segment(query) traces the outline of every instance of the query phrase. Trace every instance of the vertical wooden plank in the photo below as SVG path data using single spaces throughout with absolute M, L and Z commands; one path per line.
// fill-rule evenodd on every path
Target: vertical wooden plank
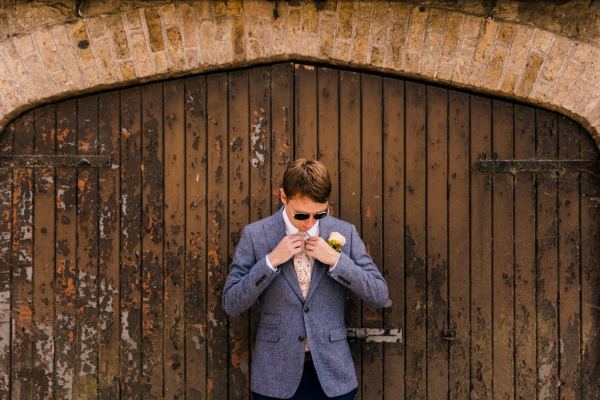
M 206 76 L 196 76 L 186 80 L 185 110 L 186 114 L 186 232 L 187 243 L 185 322 L 186 330 L 185 334 L 186 342 L 186 399 L 198 400 L 206 398 L 206 359 L 207 355 L 206 336 L 206 296 L 207 292 L 206 271 L 206 228 L 207 224 L 206 181 L 207 167 L 206 140 Z
M 492 225 L 491 202 L 491 174 L 471 170 L 470 208 L 471 216 L 471 251 L 470 255 L 471 271 L 471 362 L 471 399 L 492 398 L 492 312 L 491 229 Z M 472 95 L 470 108 L 471 112 L 470 141 L 471 141 L 470 162 L 473 163 L 480 159 L 491 159 L 491 101 L 486 98 Z
M 317 131 L 318 106 L 317 101 L 317 76 L 315 67 L 310 65 L 294 64 L 295 72 L 295 141 L 294 145 L 295 155 L 295 159 L 301 158 L 316 159 L 318 146 Z
M 360 83 L 360 76 L 357 72 L 340 71 L 339 77 L 340 99 L 340 217 L 356 226 L 357 230 L 361 231 L 361 202 L 360 198 L 361 186 L 361 139 L 360 135 L 361 113 L 360 106 L 361 102 Z M 346 326 L 351 327 L 360 327 L 362 323 L 361 300 L 355 296 L 348 293 L 346 319 Z M 350 341 L 350 347 L 355 367 L 359 387 L 362 387 L 362 341 Z M 356 400 L 362 399 L 360 389 L 356 396 Z
M 427 394 L 427 333 L 426 329 L 427 319 L 427 282 L 426 247 L 426 88 L 422 83 L 406 82 L 406 161 L 405 170 L 406 178 L 405 197 L 405 233 L 404 237 L 405 255 L 405 287 L 406 320 L 405 327 L 406 349 L 405 398 L 410 399 L 425 399 Z
M 317 92 L 318 98 L 318 154 L 317 158 L 327 167 L 332 181 L 332 190 L 329 203 L 330 205 L 330 213 L 333 215 L 338 215 L 339 203 L 339 125 L 338 70 L 329 68 L 317 68 L 318 82 L 318 88 Z
M 250 221 L 256 221 L 269 215 L 271 207 L 271 198 L 269 194 L 272 190 L 270 179 L 271 149 L 270 83 L 271 75 L 270 67 L 257 67 L 249 70 L 249 99 L 250 121 L 249 131 L 250 137 L 250 153 L 249 157 L 250 167 Z M 256 337 L 257 326 L 260 316 L 260 307 L 253 307 L 250 311 L 250 341 Z
M 11 394 L 13 399 L 30 399 L 33 393 L 31 380 L 33 347 L 32 325 L 32 317 L 33 307 L 32 300 L 33 284 L 32 279 L 33 271 L 32 267 L 33 257 L 33 170 L 29 168 L 14 168 L 13 173 L 12 223 L 13 233 L 11 259 L 10 263 L 13 264 L 12 273 L 13 307 L 11 312 L 12 318 L 12 386 Z M 13 155 L 33 154 L 34 148 L 34 117 L 33 112 L 29 112 L 18 119 L 15 123 Z
M 427 270 L 427 396 L 431 399 L 448 399 L 448 341 L 441 339 L 441 331 L 448 328 L 448 222 L 447 218 L 448 208 L 448 149 L 447 145 L 448 123 L 448 90 L 428 85 L 427 90 L 427 202 L 426 206 L 427 220 L 427 255 L 426 260 Z
M 273 213 L 278 210 L 284 204 L 280 201 L 279 190 L 281 186 L 284 172 L 294 153 L 292 148 L 293 138 L 294 82 L 294 70 L 292 62 L 272 65 L 271 100 L 272 104 L 271 111 L 271 123 L 272 127 L 271 142 L 271 181 L 272 191 L 271 212 Z
M 257 129 L 248 137 L 249 110 L 248 69 L 229 73 L 229 131 L 228 142 L 230 178 L 229 185 L 229 243 L 228 256 L 232 259 L 244 226 L 249 223 L 249 187 L 250 183 L 249 168 L 249 141 L 258 138 L 254 145 L 264 150 L 264 133 L 260 130 L 263 125 L 260 121 Z M 249 373 L 250 358 L 249 323 L 250 316 L 248 312 L 230 319 L 229 328 L 230 370 L 229 399 L 245 399 L 250 390 Z M 267 203 L 270 198 L 267 190 Z M 259 163 L 258 158 L 252 161 Z M 259 139 L 263 144 L 258 144 Z
M 566 400 L 581 399 L 580 380 L 580 324 L 581 320 L 580 305 L 580 270 L 579 205 L 579 172 L 567 172 L 558 176 L 558 188 L 559 272 L 558 278 L 559 286 L 559 327 L 560 349 L 559 360 L 560 398 Z M 577 125 L 572 121 L 562 116 L 558 116 L 558 159 L 579 159 L 579 133 Z
M 535 192 L 535 173 L 529 172 L 522 172 L 515 175 L 514 191 L 515 201 L 514 209 L 515 231 L 514 235 L 515 255 L 515 349 L 515 398 L 521 400 L 536 399 L 536 277 L 535 254 L 536 201 Z M 516 159 L 535 159 L 535 112 L 533 108 L 520 105 L 514 105 L 514 143 Z
M 450 345 L 448 374 L 449 386 L 449 399 L 469 399 L 470 387 L 470 296 L 470 278 L 469 245 L 471 238 L 469 227 L 470 220 L 469 203 L 469 137 L 470 133 L 469 128 L 469 94 L 450 89 L 448 99 L 448 201 L 448 247 L 449 253 L 448 282 L 449 286 L 448 301 L 450 323 L 448 327 L 456 332 L 456 340 Z
M 384 328 L 393 329 L 400 329 L 404 334 L 404 263 L 398 261 L 404 259 L 404 245 L 400 239 L 404 237 L 404 124 L 405 120 L 404 107 L 404 80 L 384 77 L 383 82 L 383 205 L 385 221 L 383 225 L 383 260 L 382 271 L 389 288 L 389 296 L 392 302 L 392 307 L 384 310 Z M 404 343 L 384 343 L 384 370 L 383 399 L 390 399 L 404 394 Z
M 77 250 L 76 254 L 78 271 L 77 282 L 77 329 L 76 333 L 77 347 L 77 381 L 74 395 L 75 399 L 89 399 L 96 398 L 98 378 L 97 370 L 98 358 L 98 334 L 97 330 L 98 314 L 97 281 L 98 275 L 98 209 L 97 170 L 90 168 L 78 168 L 77 177 L 78 196 L 77 201 Z M 98 99 L 96 94 L 78 99 L 78 155 L 84 155 L 97 154 L 98 126 Z
M 513 220 L 514 216 L 513 207 L 513 175 L 506 173 L 497 173 L 492 175 L 492 188 L 493 198 L 492 202 L 493 272 L 492 280 L 493 304 L 492 316 L 493 324 L 493 399 L 514 399 L 514 290 L 514 241 Z M 513 104 L 497 100 L 492 101 L 492 147 L 494 156 L 500 159 L 513 159 Z
M 99 144 L 99 154 L 111 157 L 112 166 L 98 171 L 99 187 L 98 211 L 99 215 L 99 274 L 98 278 L 99 292 L 98 304 L 99 332 L 99 399 L 104 400 L 113 400 L 120 397 L 120 364 L 119 305 L 119 254 L 120 242 L 119 234 L 120 214 L 119 200 L 120 196 L 119 169 L 120 162 L 119 145 L 120 134 L 119 129 L 120 108 L 118 91 L 99 94 L 99 124 L 98 128 Z
M 76 222 L 77 214 L 77 173 L 75 168 L 57 168 L 56 192 L 56 284 L 55 291 L 56 337 L 61 339 L 55 342 L 55 395 L 57 399 L 73 399 L 76 369 L 76 351 L 77 295 L 76 291 L 77 269 L 76 265 L 77 235 Z M 57 104 L 57 155 L 73 155 L 77 153 L 77 100 L 70 100 Z
M 136 399 L 141 398 L 141 376 L 142 366 L 141 353 L 142 349 L 141 334 L 141 266 L 141 212 L 142 208 L 141 187 L 141 158 L 142 154 L 141 111 L 141 90 L 138 86 L 121 91 L 121 140 L 120 144 L 121 176 L 121 236 L 120 240 L 121 250 L 120 300 L 121 352 L 121 398 Z
M 184 332 L 184 311 L 185 229 L 185 164 L 184 83 L 183 79 L 164 82 L 164 170 L 165 212 L 164 219 L 165 223 L 164 240 L 165 244 L 164 295 L 164 380 L 164 397 L 179 398 L 184 396 L 185 359 L 184 348 L 185 343 Z
M 382 231 L 383 219 L 382 188 L 383 165 L 382 154 L 382 80 L 380 76 L 363 73 L 361 78 L 362 84 L 361 130 L 362 142 L 362 164 L 361 195 L 362 235 L 367 251 L 377 266 L 382 266 Z M 383 394 L 383 343 L 366 342 L 363 346 L 363 374 L 362 399 L 381 399 Z M 363 302 L 362 315 L 362 326 L 368 328 L 383 328 L 382 311 Z
M 163 205 L 164 201 L 163 190 L 164 175 L 163 166 L 163 82 L 141 86 L 142 118 L 142 242 L 143 255 L 141 260 L 142 322 L 142 367 L 142 389 L 144 396 L 153 399 L 162 398 L 164 389 L 163 358 L 164 307 L 171 302 L 164 302 L 163 271 L 164 258 L 163 254 L 165 221 L 163 215 Z
M 6 168 L 0 170 L 0 398 L 10 399 L 11 348 L 10 346 L 11 338 L 11 267 L 10 261 L 11 257 L 12 209 L 11 201 L 12 195 L 12 170 Z M 12 155 L 13 145 L 14 124 L 10 124 L 4 131 L 0 132 L 0 154 L 5 155 Z
M 35 168 L 34 173 L 34 259 L 33 280 L 34 284 L 33 293 L 33 338 L 34 353 L 33 358 L 34 368 L 31 376 L 34 394 L 36 398 L 44 399 L 53 398 L 54 354 L 54 295 L 55 231 L 55 209 L 54 205 L 55 183 L 54 168 Z M 35 154 L 42 155 L 55 154 L 56 112 L 56 105 L 47 105 L 34 111 L 36 141 Z
M 227 147 L 227 76 L 224 72 L 207 76 L 208 156 L 208 180 L 207 184 L 208 202 L 208 256 L 207 263 L 208 272 L 207 285 L 208 289 L 207 312 L 207 339 L 208 345 L 207 370 L 207 399 L 222 399 L 227 398 L 228 389 L 227 330 L 227 318 L 220 304 L 220 297 L 227 271 L 227 264 L 228 240 L 227 229 L 228 225 L 227 194 L 229 170 L 227 160 L 228 156 Z
M 271 72 L 269 67 L 257 67 L 249 70 L 249 97 L 250 125 L 249 129 L 250 137 L 250 194 L 251 220 L 256 221 L 270 215 L 270 205 L 271 199 L 269 194 L 271 190 L 270 184 L 271 146 L 271 130 L 270 111 L 271 107 L 270 90 Z
M 538 393 L 538 400 L 554 399 L 558 398 L 558 316 L 557 301 L 558 279 L 557 273 L 558 255 L 557 186 L 556 174 L 537 174 L 537 257 L 536 262 L 538 271 L 537 278 L 537 315 Z M 536 159 L 557 159 L 557 123 L 555 114 L 541 110 L 536 110 L 536 130 L 537 150 Z
M 206 275 L 206 171 L 207 167 L 206 140 L 206 79 L 203 75 L 186 79 L 185 111 L 186 131 L 186 228 L 187 247 L 186 278 L 186 300 L 185 304 L 186 328 L 185 336 L 186 342 L 185 372 L 186 376 L 186 397 L 193 399 L 206 399 L 206 298 L 207 288 Z
M 581 342 L 581 398 L 585 400 L 600 400 L 600 387 L 597 382 L 600 375 L 600 326 L 600 233 L 599 229 L 600 221 L 600 179 L 597 175 L 589 174 L 581 174 L 580 212 L 581 236 L 581 268 L 582 290 L 581 295 L 582 307 Z M 580 158 L 588 160 L 600 160 L 600 154 L 593 139 L 580 127 Z

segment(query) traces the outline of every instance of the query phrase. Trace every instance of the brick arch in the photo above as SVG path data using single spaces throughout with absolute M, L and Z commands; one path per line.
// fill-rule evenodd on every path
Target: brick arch
M 6 126 L 11 119 L 26 110 L 49 101 L 112 87 L 217 69 L 290 59 L 327 62 L 334 65 L 349 66 L 419 78 L 532 103 L 564 113 L 581 123 L 592 135 L 600 148 L 600 49 L 594 45 L 577 41 L 534 27 L 433 7 L 426 8 L 399 2 L 356 3 L 343 1 L 317 2 L 213 2 L 173 4 L 138 8 L 124 12 L 112 12 L 52 26 L 43 26 L 0 42 L 0 129 Z

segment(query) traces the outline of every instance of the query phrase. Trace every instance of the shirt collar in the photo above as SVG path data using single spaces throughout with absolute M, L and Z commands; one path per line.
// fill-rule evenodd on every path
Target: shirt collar
M 286 210 L 285 212 L 286 208 L 285 205 L 282 210 L 283 216 L 285 222 L 286 228 L 286 235 L 294 234 L 298 232 L 300 230 L 292 224 L 287 215 Z M 319 232 L 319 221 L 317 220 L 315 224 L 308 230 L 308 234 L 311 236 L 318 236 Z

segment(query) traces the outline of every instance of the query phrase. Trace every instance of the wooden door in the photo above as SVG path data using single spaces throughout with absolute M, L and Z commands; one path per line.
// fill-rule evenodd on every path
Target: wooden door
M 392 307 L 380 311 L 349 295 L 346 321 L 355 337 L 349 339 L 360 385 L 358 399 L 600 399 L 600 191 L 599 152 L 587 132 L 567 118 L 541 109 L 439 86 L 377 74 L 311 65 L 281 63 L 139 85 L 50 104 L 18 117 L 0 136 L 0 398 L 134 398 L 249 399 L 249 370 L 259 305 L 240 317 L 228 319 L 219 304 L 223 284 L 243 226 L 279 210 L 277 191 L 286 163 L 297 157 L 318 158 L 328 166 L 334 183 L 332 213 L 356 225 L 389 285 Z

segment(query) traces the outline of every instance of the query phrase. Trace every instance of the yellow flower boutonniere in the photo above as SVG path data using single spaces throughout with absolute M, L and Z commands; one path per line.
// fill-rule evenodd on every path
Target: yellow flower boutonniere
M 338 232 L 332 232 L 327 240 L 327 242 L 332 248 L 338 252 L 341 252 L 341 247 L 345 244 L 346 240 L 345 237 Z

